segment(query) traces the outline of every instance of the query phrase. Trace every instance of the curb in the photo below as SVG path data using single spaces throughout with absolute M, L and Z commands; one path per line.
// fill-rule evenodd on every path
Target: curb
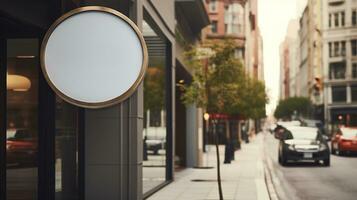
M 277 190 L 276 190 L 274 182 L 273 183 L 272 167 L 269 165 L 267 155 L 264 154 L 263 162 L 264 164 L 264 175 L 265 181 L 269 196 L 270 200 L 278 200 L 280 199 L 278 195 Z M 266 139 L 266 135 L 264 135 L 264 140 Z M 264 151 L 265 150 L 265 146 L 263 146 Z
M 267 188 L 270 200 L 279 200 L 279 197 L 276 191 L 272 178 L 271 170 L 270 170 L 268 165 L 266 159 L 264 159 L 264 173 L 265 181 Z

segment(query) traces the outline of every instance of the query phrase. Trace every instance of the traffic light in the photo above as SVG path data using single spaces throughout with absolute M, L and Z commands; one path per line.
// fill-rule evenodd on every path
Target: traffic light
M 321 92 L 323 88 L 321 80 L 319 77 L 315 77 L 315 82 L 313 86 L 315 93 L 320 93 Z

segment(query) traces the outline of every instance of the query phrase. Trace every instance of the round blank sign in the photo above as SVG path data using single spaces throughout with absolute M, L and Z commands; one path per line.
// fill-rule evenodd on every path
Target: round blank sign
M 142 80 L 147 66 L 147 50 L 144 39 L 139 30 L 133 22 L 118 11 L 104 7 L 91 6 L 89 7 L 84 7 L 73 10 L 59 18 L 50 28 L 47 33 L 42 44 L 41 55 L 41 62 L 42 70 L 47 81 L 51 87 L 60 97 L 69 102 L 78 106 L 89 108 L 99 108 L 109 106 L 121 102 L 132 94 L 136 89 Z

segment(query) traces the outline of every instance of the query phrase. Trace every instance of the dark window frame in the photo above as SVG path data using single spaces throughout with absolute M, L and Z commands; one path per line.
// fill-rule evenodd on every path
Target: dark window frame
M 351 16 L 351 20 L 352 26 L 357 26 L 357 9 L 353 9 L 352 12 Z
M 357 62 L 353 62 L 355 63 L 352 63 L 352 74 L 351 72 L 352 78 L 356 79 L 354 78 L 357 78 Z
M 344 84 L 344 86 L 332 86 L 331 89 L 332 103 L 346 103 L 347 101 L 347 88 Z M 337 90 L 341 90 L 339 91 L 335 91 L 336 92 L 342 92 L 340 93 L 344 92 L 345 93 L 344 96 L 339 94 L 335 96 L 337 97 L 339 97 L 343 99 L 341 100 L 335 100 L 334 98 L 335 94 L 334 96 L 334 89 Z M 343 90 L 345 91 L 342 91 Z
M 40 69 L 39 68 L 38 105 L 38 178 L 38 187 L 37 192 L 38 200 L 42 200 L 55 199 L 55 135 L 49 133 L 55 133 L 55 95 L 47 83 Z M 44 32 L 38 31 L 40 32 L 21 33 L 23 32 L 15 32 L 8 35 L 1 35 L 0 40 L 0 91 L 6 91 L 4 92 L 0 92 L 0 111 L 3 115 L 0 115 L 0 131 L 6 132 L 7 111 L 6 102 L 7 102 L 6 95 L 7 91 L 6 86 L 7 58 L 6 48 L 7 39 L 22 39 L 31 38 L 38 39 L 39 44 L 44 36 Z M 79 200 L 84 200 L 84 143 L 84 109 L 79 108 L 79 117 L 78 154 L 78 186 Z M 6 134 L 0 134 L 0 164 L 0 200 L 6 199 L 7 188 L 6 187 Z
M 165 89 L 166 123 L 166 160 L 165 181 L 158 185 L 154 187 L 142 195 L 144 200 L 149 197 L 159 190 L 173 181 L 174 174 L 173 151 L 173 132 L 174 134 L 173 125 L 173 117 L 174 113 L 173 104 L 173 90 L 172 86 L 173 82 L 173 78 L 172 49 L 172 45 L 170 41 L 161 30 L 155 21 L 145 9 L 143 9 L 143 18 L 153 29 L 157 30 L 157 34 L 165 41 L 166 46 L 165 73 L 166 78 L 164 83 L 168 86 Z
M 357 39 L 353 39 L 352 41 L 351 39 L 351 55 L 353 56 L 357 56 Z
M 344 27 L 345 25 L 345 12 L 343 11 L 339 14 L 341 14 L 341 27 Z
M 350 88 L 351 96 L 351 100 L 353 103 L 357 102 L 357 85 L 351 85 Z M 355 93 L 353 93 L 353 90 L 355 90 Z
M 213 20 L 211 26 L 211 33 L 217 33 L 218 31 L 218 21 L 217 20 Z
M 334 13 L 334 27 L 339 27 L 339 13 Z
M 346 68 L 347 70 L 346 62 L 332 62 L 330 63 L 329 64 L 329 79 L 332 80 L 345 79 L 346 77 Z M 343 73 L 340 72 L 342 71 Z

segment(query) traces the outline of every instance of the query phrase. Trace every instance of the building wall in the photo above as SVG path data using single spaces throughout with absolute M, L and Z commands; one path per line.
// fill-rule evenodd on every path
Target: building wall
M 300 61 L 299 63 L 299 53 L 298 34 L 299 24 L 297 20 L 291 20 L 288 25 L 287 32 L 284 40 L 280 46 L 280 52 L 281 74 L 281 99 L 283 99 L 297 95 L 297 85 L 296 81 L 298 74 Z
M 300 48 L 300 72 L 296 72 L 298 73 L 297 79 L 302 81 L 297 84 L 298 91 L 295 93 L 309 98 L 314 105 L 321 105 L 323 97 L 323 92 L 314 88 L 315 85 L 318 83 L 317 79 L 319 80 L 323 78 L 322 75 L 322 21 L 322 5 L 321 1 L 317 0 L 309 0 L 301 16 L 299 21 L 300 25 L 299 36 Z
M 356 85 L 357 79 L 353 75 L 353 70 L 352 68 L 353 64 L 357 62 L 357 56 L 352 56 L 352 48 L 351 41 L 357 39 L 357 26 L 352 24 L 352 11 L 357 9 L 357 0 L 342 0 L 340 1 L 332 1 L 336 3 L 331 3 L 328 1 L 323 1 L 323 45 L 324 87 L 325 99 L 324 97 L 325 113 L 325 120 L 330 123 L 335 123 L 336 119 L 333 118 L 340 114 L 345 122 L 345 120 L 348 114 L 350 118 L 355 118 L 357 103 L 352 100 L 352 96 L 357 94 L 352 90 L 352 86 Z M 329 68 L 331 63 L 336 63 L 338 62 L 345 63 L 344 72 L 341 73 L 345 76 L 338 78 L 329 77 L 333 71 Z M 333 99 L 334 87 L 339 86 L 346 89 L 345 95 L 346 99 L 345 101 L 337 102 Z M 335 42 L 345 42 L 345 53 L 338 51 L 334 47 Z M 335 13 L 339 14 L 338 27 L 335 26 Z M 344 25 L 342 25 L 341 14 L 343 11 L 345 16 L 344 21 Z M 331 49 L 333 55 L 330 57 L 330 45 L 332 45 Z M 339 55 L 335 55 L 335 50 L 337 51 Z M 329 22 L 331 18 L 331 26 Z M 340 50 L 341 48 L 341 43 L 340 44 Z

